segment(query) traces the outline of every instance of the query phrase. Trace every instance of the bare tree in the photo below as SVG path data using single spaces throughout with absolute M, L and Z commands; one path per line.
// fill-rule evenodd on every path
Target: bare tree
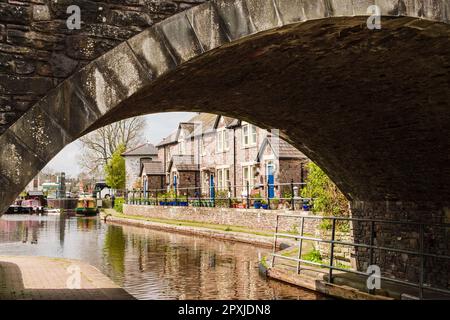
M 96 176 L 100 174 L 108 161 L 119 145 L 123 144 L 128 149 L 135 147 L 144 141 L 143 134 L 145 127 L 145 121 L 143 117 L 137 117 L 119 121 L 101 128 L 79 139 L 82 145 L 82 153 L 79 162 L 80 166 L 86 171 Z

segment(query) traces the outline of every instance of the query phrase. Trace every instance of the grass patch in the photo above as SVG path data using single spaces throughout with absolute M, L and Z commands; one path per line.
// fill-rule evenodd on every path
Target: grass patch
M 319 251 L 315 249 L 314 249 L 309 252 L 303 255 L 302 254 L 302 259 L 316 263 L 323 263 L 322 257 Z

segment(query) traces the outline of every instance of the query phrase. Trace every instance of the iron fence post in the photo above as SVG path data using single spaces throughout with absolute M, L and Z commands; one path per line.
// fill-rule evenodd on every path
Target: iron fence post
M 269 187 L 269 182 L 267 182 L 267 199 L 268 209 L 270 209 L 270 200 L 269 189 L 270 185 Z
M 158 189 L 154 190 L 157 192 L 155 192 L 156 206 L 160 205 L 159 204 L 158 197 Z
M 174 184 L 175 200 L 174 198 L 175 202 L 175 206 L 178 206 L 178 197 L 177 193 L 178 191 L 177 187 L 177 183 Z
M 302 248 L 303 240 L 302 238 L 304 234 L 304 217 L 302 217 L 301 220 L 300 238 L 298 252 L 297 270 L 297 274 L 301 273 L 300 272 L 301 263 L 300 261 L 302 254 Z
M 249 182 L 247 181 L 246 185 L 247 193 L 246 191 L 247 203 L 247 209 L 251 208 L 250 207 L 250 197 L 249 193 L 250 191 Z
M 231 193 L 231 186 L 229 183 L 228 188 L 228 194 L 229 204 L 229 208 L 232 208 L 232 204 Z
M 279 225 L 279 216 L 277 213 L 276 222 L 276 227 L 274 235 L 274 240 L 273 251 L 271 267 L 273 268 L 275 265 L 275 255 L 277 247 L 277 237 Z
M 328 278 L 329 283 L 333 283 L 333 266 L 334 248 L 335 234 L 336 220 L 333 216 L 332 218 L 332 231 L 330 247 L 330 261 L 329 276 L 329 280 Z
M 292 178 L 291 183 L 291 209 L 292 211 L 295 210 L 294 195 L 294 182 Z
M 135 191 L 133 188 L 132 199 L 132 204 L 135 205 Z

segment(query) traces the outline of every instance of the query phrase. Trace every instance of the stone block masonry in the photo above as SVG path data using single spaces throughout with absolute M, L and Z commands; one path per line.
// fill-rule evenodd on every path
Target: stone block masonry
M 277 210 L 249 209 L 209 208 L 195 207 L 162 207 L 138 205 L 124 205 L 123 210 L 125 215 L 143 216 L 144 217 L 160 219 L 168 219 L 184 221 L 191 221 L 215 224 L 246 227 L 250 229 L 274 232 L 276 225 L 276 219 L 277 215 L 282 213 L 303 214 L 307 215 L 309 212 L 299 211 Z M 280 219 L 279 232 L 300 232 L 300 219 L 296 217 L 284 217 Z M 318 220 L 310 219 L 305 219 L 304 233 L 313 235 L 318 226 Z
M 135 0 L 117 1 L 110 0 L 102 2 L 83 0 L 68 0 L 12 1 L 0 0 L 0 134 L 49 91 L 82 67 L 146 28 L 179 12 L 201 3 L 206 0 L 172 0 L 160 1 L 155 0 L 139 1 Z M 76 5 L 81 8 L 81 30 L 69 30 L 66 25 L 66 19 L 71 15 L 66 12 L 69 5 Z

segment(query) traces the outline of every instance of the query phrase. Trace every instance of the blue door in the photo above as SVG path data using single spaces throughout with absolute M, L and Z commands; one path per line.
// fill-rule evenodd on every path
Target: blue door
M 267 166 L 267 173 L 268 191 L 268 197 L 271 198 L 269 199 L 274 198 L 274 165 L 270 163 Z
M 175 191 L 177 187 L 177 177 L 175 174 L 173 177 L 173 184 Z
M 210 176 L 210 198 L 214 199 L 215 197 L 214 179 L 214 175 L 212 173 Z

